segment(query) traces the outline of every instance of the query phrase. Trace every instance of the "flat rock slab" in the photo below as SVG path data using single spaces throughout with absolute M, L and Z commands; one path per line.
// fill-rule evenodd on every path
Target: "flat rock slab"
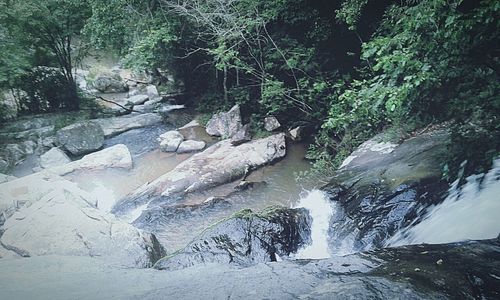
M 132 159 L 130 153 L 125 145 L 116 145 L 114 146 L 88 155 L 79 160 L 60 166 L 51 168 L 31 175 L 16 179 L 0 184 L 0 216 L 4 215 L 5 217 L 9 217 L 17 210 L 25 206 L 28 206 L 40 200 L 44 195 L 53 191 L 59 186 L 63 186 L 68 189 L 73 188 L 77 189 L 76 185 L 68 181 L 61 177 L 72 172 L 84 170 L 94 170 L 114 168 L 132 168 Z M 92 200 L 97 204 L 97 199 Z M 3 223 L 0 217 L 0 224 Z
M 71 161 L 69 158 L 63 151 L 56 147 L 54 147 L 42 155 L 40 157 L 40 166 L 43 168 L 48 168 L 55 167 L 69 163 Z
M 113 209 L 114 214 L 124 215 L 141 206 L 147 205 L 152 200 L 161 196 L 166 197 L 182 197 L 188 193 L 195 192 L 231 182 L 242 177 L 250 170 L 264 166 L 284 157 L 286 153 L 285 135 L 281 133 L 269 137 L 253 141 L 237 146 L 232 146 L 230 140 L 224 140 L 213 145 L 202 152 L 196 154 L 180 164 L 176 168 L 137 190 L 117 204 Z
M 59 187 L 43 196 L 40 200 L 28 207 L 21 209 L 8 219 L 3 226 L 3 233 L 0 242 L 3 247 L 25 257 L 47 255 L 103 256 L 114 262 L 127 266 L 140 267 L 149 267 L 154 261 L 155 254 L 153 249 L 158 248 L 158 245 L 154 245 L 155 238 L 147 234 L 143 234 L 129 224 L 119 221 L 113 216 L 98 210 L 87 198 L 85 193 L 76 189 L 67 189 Z
M 19 259 L 0 259 L 0 299 L 100 299 L 105 298 L 128 299 L 334 299 L 488 299 L 499 299 L 500 288 L 498 284 L 500 243 L 492 240 L 457 244 L 412 246 L 407 248 L 396 248 L 386 253 L 372 252 L 320 260 L 283 261 L 259 264 L 245 268 L 233 268 L 228 265 L 214 264 L 199 266 L 173 271 L 159 271 L 148 269 L 124 269 L 97 257 L 48 256 Z M 444 259 L 441 266 L 435 263 L 440 259 Z
M 154 125 L 162 122 L 162 117 L 155 113 L 134 114 L 136 113 L 125 116 L 109 118 L 99 119 L 93 121 L 100 125 L 104 133 L 104 137 L 110 137 L 129 130 Z
M 204 149 L 206 145 L 207 144 L 203 141 L 189 140 L 188 140 L 181 142 L 177 150 L 177 153 L 187 153 L 200 151 Z

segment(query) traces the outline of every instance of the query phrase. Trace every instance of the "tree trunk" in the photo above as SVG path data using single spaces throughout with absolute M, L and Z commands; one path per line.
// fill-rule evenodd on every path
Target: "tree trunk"
M 225 64 L 223 70 L 224 74 L 223 81 L 224 99 L 224 102 L 227 106 L 228 102 L 228 97 L 227 80 L 228 73 L 227 71 L 227 67 Z

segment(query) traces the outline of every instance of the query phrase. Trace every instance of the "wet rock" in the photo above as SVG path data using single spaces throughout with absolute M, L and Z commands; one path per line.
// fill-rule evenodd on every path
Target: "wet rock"
M 206 145 L 207 144 L 203 141 L 188 140 L 181 142 L 177 150 L 177 153 L 186 153 L 200 151 L 204 149 Z
M 71 162 L 70 158 L 66 155 L 63 151 L 56 147 L 54 147 L 42 155 L 40 157 L 40 166 L 43 168 L 47 168 L 56 167 Z
M 100 125 L 104 133 L 104 137 L 111 137 L 129 130 L 154 125 L 162 122 L 161 116 L 155 113 L 150 113 L 138 114 L 135 113 L 125 116 L 109 118 L 97 119 L 93 121 Z
M 94 88 L 103 93 L 111 93 L 128 92 L 128 86 L 117 73 L 111 73 L 109 74 L 100 74 L 92 84 Z
M 59 186 L 28 207 L 24 207 L 9 218 L 3 226 L 3 234 L 0 240 L 3 247 L 25 257 L 47 255 L 97 256 L 105 257 L 111 261 L 127 266 L 138 267 L 149 267 L 161 253 L 161 249 L 157 243 L 155 237 L 141 232 L 131 226 L 95 208 L 94 201 L 88 194 L 75 188 L 67 189 Z
M 325 188 L 332 196 L 332 201 L 338 202 L 342 208 L 331 220 L 330 231 L 330 246 L 332 250 L 350 248 L 350 251 L 361 251 L 385 246 L 385 241 L 394 235 L 396 231 L 418 217 L 423 209 L 442 200 L 448 187 L 447 183 L 441 180 L 441 167 L 446 155 L 446 143 L 450 134 L 445 130 L 439 130 L 408 139 L 399 145 L 380 141 L 380 136 L 368 141 L 359 147 L 342 165 L 335 175 L 331 183 Z
M 281 127 L 281 125 L 275 116 L 269 116 L 264 119 L 264 127 L 267 131 L 271 132 L 276 130 Z
M 242 144 L 251 140 L 252 136 L 251 138 L 250 128 L 249 124 L 246 124 L 237 132 L 231 137 L 231 144 L 235 146 Z
M 169 131 L 159 136 L 158 139 L 160 143 L 160 150 L 164 152 L 176 152 L 184 139 L 183 135 L 177 131 L 173 130 L 174 131 Z
M 304 244 L 310 240 L 310 217 L 305 209 L 293 209 L 273 207 L 259 213 L 254 213 L 250 210 L 241 211 L 230 218 L 214 225 L 189 244 L 182 250 L 168 257 L 162 259 L 155 264 L 155 269 L 170 270 L 180 269 L 199 264 L 213 263 L 232 264 L 240 266 L 247 266 L 263 262 L 277 261 L 277 256 L 285 257 L 295 252 Z
M 259 187 L 267 185 L 267 184 L 265 181 L 253 182 L 242 180 L 238 185 L 233 188 L 237 191 L 243 191 L 257 187 Z
M 80 122 L 68 126 L 58 130 L 56 134 L 57 144 L 63 149 L 68 151 L 74 155 L 80 155 L 89 153 L 99 149 L 102 147 L 104 140 L 104 133 L 102 128 L 96 122 Z
M 150 99 L 148 95 L 134 95 L 136 96 L 132 96 L 126 99 L 126 101 L 132 103 L 135 107 L 135 105 L 139 105 L 143 104 Z
M 180 105 L 166 104 L 162 104 L 158 106 L 157 110 L 159 114 L 166 118 L 168 117 L 169 113 L 175 110 L 185 109 L 185 105 Z
M 207 122 L 206 126 L 206 130 L 209 135 L 216 136 L 220 136 L 224 138 L 230 138 L 240 130 L 242 126 L 241 119 L 240 109 L 239 105 L 235 105 L 227 112 L 223 112 L 213 115 L 211 119 Z
M 222 141 L 191 157 L 180 164 L 175 168 L 152 182 L 138 189 L 126 197 L 113 208 L 113 212 L 120 215 L 125 214 L 138 207 L 147 204 L 153 200 L 160 202 L 151 203 L 152 207 L 165 201 L 160 196 L 173 199 L 194 192 L 203 190 L 230 182 L 243 177 L 249 169 L 255 169 L 285 157 L 286 151 L 285 134 L 277 134 L 269 137 L 253 141 L 237 146 L 232 146 L 229 140 Z

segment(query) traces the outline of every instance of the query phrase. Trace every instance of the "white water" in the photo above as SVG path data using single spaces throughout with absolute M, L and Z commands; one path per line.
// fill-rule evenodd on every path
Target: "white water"
M 388 241 L 388 246 L 397 246 L 407 244 L 429 243 L 430 244 L 455 242 L 470 239 L 485 239 L 497 237 L 500 232 L 500 158 L 494 162 L 493 168 L 487 174 L 475 175 L 468 177 L 466 182 L 462 187 L 458 188 L 458 182 L 453 183 L 449 191 L 449 195 L 442 203 L 428 209 L 422 222 L 407 228 L 401 231 Z
M 312 243 L 299 250 L 295 256 L 295 258 L 302 259 L 317 259 L 330 257 L 330 253 L 328 243 L 328 232 L 330 219 L 333 213 L 334 206 L 333 205 L 325 193 L 319 190 L 311 190 L 305 197 L 301 197 L 296 207 L 302 207 L 308 209 L 312 218 L 311 235 Z

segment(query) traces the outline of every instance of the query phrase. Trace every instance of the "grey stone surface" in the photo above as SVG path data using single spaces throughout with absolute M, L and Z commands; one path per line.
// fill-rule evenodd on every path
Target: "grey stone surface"
M 174 130 L 166 132 L 158 137 L 158 141 L 160 142 L 160 150 L 164 152 L 176 152 L 179 146 L 182 142 L 184 139 L 183 135 L 177 131 Z
M 93 121 L 99 124 L 104 132 L 104 136 L 107 137 L 115 136 L 116 135 L 129 130 L 144 127 L 151 126 L 162 122 L 161 116 L 155 113 L 147 113 L 141 114 L 134 113 L 124 116 L 118 117 L 98 119 Z
M 204 141 L 187 140 L 182 142 L 181 142 L 177 150 L 177 153 L 184 153 L 195 152 L 203 150 L 205 148 L 206 144 Z
M 227 112 L 223 112 L 213 115 L 211 119 L 207 122 L 206 126 L 206 130 L 209 135 L 216 136 L 220 136 L 224 138 L 230 138 L 240 130 L 242 126 L 242 123 L 239 105 L 235 105 Z
M 70 125 L 57 131 L 56 136 L 58 146 L 74 155 L 80 155 L 89 153 L 99 149 L 103 146 L 104 138 L 104 133 L 102 128 L 95 122 L 86 121 L 88 122 L 81 122 Z
M 281 127 L 281 125 L 275 116 L 269 116 L 264 119 L 264 127 L 267 131 L 271 132 L 276 130 Z
M 55 147 L 53 148 L 52 148 L 48 151 L 40 156 L 40 166 L 43 168 L 47 168 L 56 167 L 71 162 L 70 158 L 66 155 L 63 151 L 56 147 Z
M 242 144 L 251 140 L 250 125 L 248 124 L 246 124 L 237 132 L 231 137 L 231 144 L 235 146 Z

